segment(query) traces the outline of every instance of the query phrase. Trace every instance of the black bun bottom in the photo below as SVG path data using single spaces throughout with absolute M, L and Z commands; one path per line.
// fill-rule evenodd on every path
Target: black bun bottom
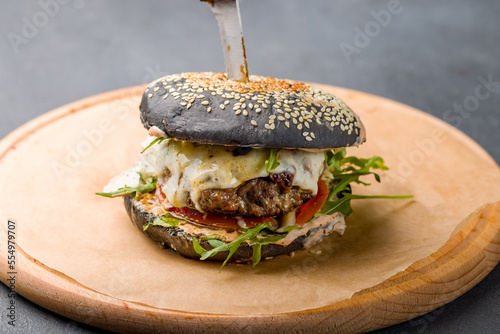
M 143 231 L 143 226 L 157 218 L 153 213 L 144 211 L 138 206 L 136 201 L 129 196 L 125 196 L 124 201 L 125 207 L 130 218 L 134 225 L 140 230 L 144 232 L 149 238 L 158 243 L 160 247 L 168 248 L 183 256 L 188 258 L 199 259 L 200 255 L 193 249 L 193 240 L 195 237 L 204 249 L 208 250 L 213 248 L 203 236 L 186 232 L 180 228 L 176 227 L 149 226 L 147 230 Z M 295 251 L 309 247 L 323 240 L 331 231 L 332 222 L 322 226 L 311 230 L 292 241 L 289 245 L 285 246 L 274 244 L 263 245 L 261 251 L 262 259 L 291 253 Z M 246 244 L 242 244 L 230 259 L 230 262 L 248 263 L 252 261 L 253 248 Z M 215 261 L 225 261 L 228 255 L 228 251 L 218 253 L 208 259 Z

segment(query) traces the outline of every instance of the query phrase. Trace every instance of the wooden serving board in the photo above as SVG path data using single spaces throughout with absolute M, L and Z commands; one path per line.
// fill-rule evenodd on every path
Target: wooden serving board
M 438 308 L 466 292 L 484 278 L 500 260 L 500 202 L 485 205 L 467 219 L 461 228 L 435 253 L 414 263 L 410 267 L 379 284 L 358 292 L 351 298 L 323 307 L 294 312 L 271 314 L 256 314 L 240 315 L 198 313 L 158 308 L 139 303 L 126 301 L 89 289 L 63 273 L 50 268 L 23 251 L 23 244 L 16 244 L 17 265 L 16 270 L 21 278 L 16 285 L 16 292 L 43 307 L 74 320 L 105 329 L 127 333 L 154 333 L 167 330 L 173 332 L 187 333 L 198 332 L 279 332 L 304 331 L 349 333 L 370 331 L 403 322 Z M 0 142 L 0 173 L 2 159 L 21 141 L 50 123 L 95 105 L 142 94 L 143 87 L 134 87 L 92 97 L 58 109 L 46 114 L 23 126 Z M 0 254 L 0 279 L 7 285 L 7 255 L 3 250 Z M 368 100 L 372 99 L 370 95 L 331 87 L 324 87 L 339 92 L 362 95 Z M 0 245 L 5 251 L 6 229 L 0 226 Z M 481 152 L 485 162 L 491 164 L 491 159 L 485 152 Z

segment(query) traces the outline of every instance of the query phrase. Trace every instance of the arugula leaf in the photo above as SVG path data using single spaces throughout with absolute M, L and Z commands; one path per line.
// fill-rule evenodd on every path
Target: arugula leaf
M 170 227 L 174 227 L 179 225 L 185 222 L 184 220 L 180 219 L 174 217 L 169 214 L 164 215 L 164 216 L 157 218 L 152 222 L 148 223 L 143 226 L 143 231 L 146 231 L 151 225 L 155 226 Z
M 376 181 L 380 183 L 380 177 L 377 173 L 373 172 L 374 169 L 385 170 L 389 168 L 384 164 L 384 160 L 380 157 L 375 156 L 368 159 L 353 157 L 352 156 L 346 157 L 346 149 L 340 149 L 333 151 L 327 151 L 325 154 L 325 160 L 329 170 L 333 176 L 334 186 L 326 201 L 319 212 L 312 217 L 314 219 L 322 215 L 330 215 L 339 212 L 349 217 L 353 212 L 351 205 L 351 200 L 356 199 L 373 199 L 377 198 L 392 199 L 400 199 L 413 198 L 413 196 L 368 196 L 351 194 L 345 191 L 350 190 L 350 183 L 362 184 L 366 186 L 370 184 L 360 180 L 360 177 L 367 175 L 373 175 Z M 335 200 L 335 195 L 341 192 L 344 192 L 341 198 Z
M 382 170 L 388 170 L 387 165 L 386 167 L 382 158 L 375 156 L 368 159 L 353 157 L 345 157 L 346 152 L 344 148 L 333 152 L 329 151 L 325 153 L 325 159 L 329 171 L 333 174 L 333 179 L 336 183 L 332 191 L 329 195 L 327 201 L 332 201 L 337 193 L 347 190 L 350 183 L 362 184 L 366 186 L 370 184 L 360 180 L 360 177 L 366 175 L 374 175 L 376 181 L 380 183 L 380 176 L 371 170 L 377 169 Z
M 159 137 L 154 140 L 145 148 L 141 152 L 141 154 L 144 153 L 144 152 L 155 144 L 158 143 L 158 144 L 166 140 L 171 140 L 171 138 L 165 137 Z
M 334 151 L 330 150 L 326 151 L 325 154 L 325 160 L 329 168 L 330 172 L 332 172 L 336 170 L 341 171 L 342 171 L 341 162 L 344 158 L 346 154 L 346 150 L 347 149 L 343 148 L 342 149 L 338 149 Z
M 192 240 L 194 249 L 199 255 L 203 255 L 206 251 L 199 243 L 196 238 L 193 238 Z
M 261 231 L 266 228 L 270 229 L 269 225 L 261 223 L 254 228 L 250 229 L 245 229 L 245 232 L 233 241 L 229 243 L 225 243 L 219 240 L 208 240 L 209 244 L 214 248 L 208 251 L 203 248 L 195 238 L 193 238 L 193 246 L 195 251 L 201 256 L 200 260 L 204 260 L 215 255 L 220 252 L 229 251 L 229 253 L 226 259 L 220 268 L 220 270 L 223 268 L 242 243 L 246 241 L 251 241 L 255 239 L 259 233 Z
M 220 240 L 213 239 L 209 239 L 208 242 L 211 246 L 215 248 L 215 247 L 219 247 L 225 244 L 224 243 L 224 242 Z
M 266 170 L 269 174 L 270 173 L 277 168 L 280 164 L 279 160 L 278 162 L 280 149 L 271 149 L 270 152 L 270 156 L 268 160 L 266 160 L 265 165 Z
M 261 258 L 261 249 L 263 245 L 265 245 L 275 243 L 283 239 L 287 236 L 289 231 L 291 231 L 291 228 L 290 230 L 285 233 L 287 234 L 279 235 L 275 235 L 262 239 L 255 239 L 252 243 L 253 253 L 252 264 L 252 268 L 253 268 L 260 262 Z M 299 227 L 294 225 L 295 229 L 300 229 Z
M 146 184 L 136 187 L 127 187 L 121 188 L 113 192 L 109 192 L 107 193 L 99 192 L 95 194 L 105 197 L 112 198 L 123 196 L 130 195 L 131 195 L 135 196 L 136 193 L 147 193 L 152 191 L 156 189 L 156 178 L 153 178 L 151 182 L 151 183 Z
M 318 213 L 314 215 L 313 219 L 314 219 L 322 215 L 331 215 L 337 212 L 343 213 L 346 217 L 351 215 L 353 212 L 351 205 L 351 200 L 356 199 L 404 199 L 413 198 L 413 195 L 393 196 L 375 196 L 355 195 L 347 193 L 344 193 L 342 198 L 332 201 L 327 200 Z
M 261 252 L 262 244 L 260 243 L 256 243 L 252 245 L 253 252 L 252 261 L 252 268 L 256 268 L 254 267 L 260 262 L 261 258 Z

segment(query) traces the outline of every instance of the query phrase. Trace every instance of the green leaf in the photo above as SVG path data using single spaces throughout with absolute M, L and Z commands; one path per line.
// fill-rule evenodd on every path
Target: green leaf
M 164 216 L 157 218 L 152 222 L 146 223 L 143 227 L 143 231 L 145 231 L 151 226 L 173 227 L 177 226 L 181 224 L 185 223 L 185 221 L 174 217 L 169 214 L 164 215 Z
M 113 192 L 103 193 L 104 192 L 95 193 L 98 195 L 105 197 L 111 198 L 129 195 L 133 195 L 136 193 L 147 193 L 152 191 L 156 189 L 156 180 L 157 179 L 153 178 L 152 182 L 147 184 L 136 187 L 127 187 L 121 188 Z
M 145 148 L 141 152 L 141 154 L 145 152 L 148 149 L 154 145 L 158 143 L 158 144 L 166 140 L 171 140 L 171 138 L 165 137 L 159 137 L 154 140 Z
M 343 148 L 342 149 L 338 149 L 334 151 L 329 150 L 325 152 L 325 160 L 327 164 L 329 172 L 339 171 L 342 171 L 342 168 L 341 163 L 343 160 L 346 154 L 346 150 L 347 149 Z
M 212 239 L 208 239 L 208 243 L 213 247 L 215 248 L 224 245 L 224 242 L 223 242 L 219 240 Z
M 346 217 L 351 215 L 353 212 L 351 205 L 351 200 L 356 199 L 406 199 L 413 198 L 413 195 L 393 196 L 383 196 L 379 195 L 371 196 L 360 195 L 348 194 L 343 194 L 343 197 L 337 200 L 333 201 L 326 201 L 319 213 L 314 216 L 313 219 L 322 215 L 331 215 L 337 212 L 343 213 Z
M 140 182 L 144 183 L 145 185 L 147 183 L 144 178 L 141 172 L 138 172 L 140 180 Z
M 323 215 L 330 215 L 339 212 L 349 217 L 353 212 L 351 205 L 351 200 L 356 199 L 372 199 L 376 198 L 395 199 L 413 198 L 413 196 L 371 196 L 355 195 L 345 192 L 350 190 L 351 183 L 361 184 L 367 186 L 371 184 L 360 180 L 361 177 L 372 174 L 377 182 L 381 181 L 380 176 L 372 171 L 377 169 L 382 170 L 388 170 L 388 167 L 384 165 L 384 160 L 380 157 L 375 156 L 367 159 L 350 156 L 346 157 L 346 152 L 344 148 L 339 150 L 325 152 L 325 160 L 329 170 L 333 176 L 333 187 L 326 201 L 319 212 L 314 215 L 313 219 Z M 344 192 L 340 199 L 334 199 L 339 192 Z
M 266 170 L 269 174 L 270 173 L 277 168 L 280 164 L 279 160 L 278 162 L 280 149 L 271 149 L 270 152 L 270 156 L 268 160 L 266 160 L 265 165 Z
M 206 251 L 199 243 L 196 238 L 193 238 L 192 240 L 194 249 L 199 255 L 203 255 Z
M 257 243 L 252 245 L 253 250 L 253 254 L 252 261 L 253 262 L 252 267 L 253 268 L 260 262 L 261 258 L 261 251 L 262 245 L 261 243 Z
M 266 228 L 271 228 L 266 224 L 260 224 L 254 228 L 250 229 L 246 229 L 246 231 L 233 241 L 229 243 L 224 243 L 218 240 L 210 240 L 208 241 L 214 248 L 208 251 L 196 252 L 201 255 L 201 260 L 204 260 L 213 256 L 220 252 L 229 251 L 229 253 L 226 259 L 223 263 L 220 269 L 222 269 L 243 242 L 248 241 L 255 239 L 259 232 Z M 193 238 L 194 247 L 197 247 L 195 243 Z M 201 246 L 197 249 L 200 251 Z
M 286 227 L 290 227 L 286 233 L 281 235 L 273 235 L 262 239 L 258 238 L 254 239 L 252 242 L 253 253 L 253 257 L 252 262 L 253 262 L 252 267 L 253 268 L 260 262 L 261 258 L 261 249 L 263 245 L 272 244 L 277 242 L 285 238 L 292 229 L 294 227 L 293 229 L 300 229 L 300 227 L 293 225 L 295 226 L 288 226 Z

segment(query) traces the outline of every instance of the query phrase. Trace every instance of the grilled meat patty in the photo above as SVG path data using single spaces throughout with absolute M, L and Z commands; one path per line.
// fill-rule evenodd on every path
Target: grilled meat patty
M 265 217 L 276 216 L 293 210 L 314 197 L 310 191 L 301 189 L 295 186 L 292 187 L 293 174 L 287 173 L 281 173 L 277 174 L 272 174 L 267 178 L 259 178 L 248 181 L 236 188 L 224 189 L 208 189 L 203 191 L 199 203 L 203 211 L 209 213 L 230 216 L 257 217 Z

